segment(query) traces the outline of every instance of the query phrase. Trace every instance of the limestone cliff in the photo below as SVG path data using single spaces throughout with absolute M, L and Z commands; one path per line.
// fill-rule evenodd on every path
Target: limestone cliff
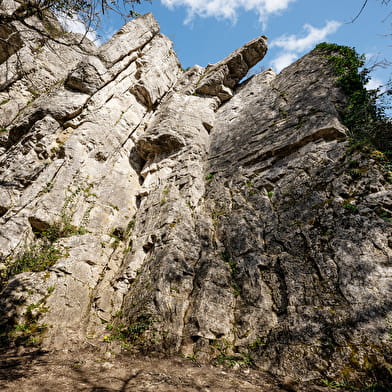
M 216 64 L 183 71 L 169 39 L 159 33 L 159 25 L 149 13 L 128 23 L 99 49 L 76 34 L 64 34 L 59 26 L 51 25 L 58 33 L 55 41 L 44 41 L 40 33 L 15 24 L 1 31 L 2 35 L 13 34 L 13 50 L 2 50 L 0 58 L 0 125 L 1 129 L 0 214 L 0 249 L 2 261 L 1 326 L 3 344 L 32 343 L 51 349 L 91 346 L 101 348 L 122 343 L 127 349 L 188 355 L 224 363 L 242 363 L 303 379 L 338 378 L 388 381 L 391 376 L 392 271 L 391 228 L 387 215 L 392 207 L 391 188 L 375 153 L 350 149 L 338 110 L 346 103 L 327 58 L 316 49 L 276 75 L 269 69 L 241 83 L 250 68 L 262 59 L 267 49 L 266 36 L 255 39 Z

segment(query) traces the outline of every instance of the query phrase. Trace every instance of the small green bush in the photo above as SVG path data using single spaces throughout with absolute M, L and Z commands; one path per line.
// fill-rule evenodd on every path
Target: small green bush
M 343 208 L 345 208 L 347 210 L 356 213 L 354 212 L 358 212 L 358 208 L 357 206 L 350 203 L 351 202 L 346 202 L 343 204 Z
M 50 267 L 55 264 L 56 261 L 63 256 L 62 251 L 56 246 L 48 242 L 43 242 L 45 243 L 35 245 L 27 249 L 19 256 L 11 267 L 9 271 L 9 276 L 28 271 L 37 272 L 41 272 L 48 269 Z
M 129 346 L 137 344 L 141 342 L 143 334 L 149 329 L 154 321 L 151 314 L 140 314 L 134 322 L 127 326 L 121 323 L 111 323 L 107 324 L 106 329 L 112 332 L 110 335 L 105 335 L 103 339 L 105 343 L 106 342 L 110 342 L 116 340 L 123 341 Z

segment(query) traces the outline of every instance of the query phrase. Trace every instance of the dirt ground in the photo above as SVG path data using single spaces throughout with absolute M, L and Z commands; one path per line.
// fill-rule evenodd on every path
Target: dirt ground
M 210 365 L 202 365 L 181 357 L 168 359 L 162 358 L 137 357 L 124 354 L 115 355 L 87 352 L 57 352 L 27 351 L 23 352 L 19 350 L 0 353 L 0 392 L 73 392 L 77 391 L 90 392 L 175 392 L 216 392 L 221 391 L 240 392 L 244 391 L 271 392 L 327 392 L 331 389 L 320 386 L 299 384 L 288 378 L 279 379 L 267 373 L 251 369 L 231 369 L 221 368 Z

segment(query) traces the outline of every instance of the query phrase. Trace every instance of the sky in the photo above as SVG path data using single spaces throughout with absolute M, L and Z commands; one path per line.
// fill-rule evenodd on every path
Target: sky
M 135 10 L 141 14 L 152 12 L 161 26 L 161 32 L 172 40 L 177 54 L 184 68 L 198 64 L 202 66 L 217 62 L 250 40 L 261 35 L 267 35 L 269 43 L 269 49 L 265 58 L 255 67 L 254 72 L 271 67 L 278 72 L 312 49 L 317 43 L 325 41 L 355 47 L 358 53 L 366 55 L 368 66 L 385 59 L 392 61 L 392 1 L 387 5 L 383 5 L 381 0 L 370 0 L 360 16 L 354 23 L 350 23 L 360 10 L 363 0 L 330 0 L 326 1 L 304 0 L 151 0 L 135 6 Z M 124 20 L 116 14 L 106 14 L 98 34 L 102 43 L 123 25 Z M 391 76 L 392 66 L 386 68 L 378 67 L 371 74 L 370 87 L 375 88 L 387 82 Z

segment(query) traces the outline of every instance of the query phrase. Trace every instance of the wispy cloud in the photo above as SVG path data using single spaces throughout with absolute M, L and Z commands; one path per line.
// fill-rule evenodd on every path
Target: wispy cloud
M 314 27 L 309 24 L 304 25 L 305 35 L 286 35 L 279 37 L 271 42 L 270 47 L 277 47 L 283 49 L 283 52 L 270 62 L 271 64 L 277 72 L 279 72 L 297 58 L 305 51 L 311 49 L 316 44 L 326 39 L 327 36 L 336 32 L 342 24 L 342 23 L 335 21 L 328 21 L 323 28 L 318 28 Z
M 320 42 L 325 39 L 328 35 L 336 32 L 341 25 L 341 23 L 336 21 L 328 21 L 324 27 L 320 29 L 314 27 L 308 24 L 302 26 L 307 33 L 307 35 L 299 39 L 296 35 L 282 36 L 272 41 L 270 47 L 276 46 L 282 48 L 287 51 L 294 52 L 301 52 L 308 49 L 312 48 L 316 43 Z
M 170 8 L 181 6 L 187 7 L 188 16 L 185 22 L 190 22 L 196 15 L 202 17 L 214 17 L 220 19 L 228 19 L 235 21 L 240 10 L 253 11 L 257 13 L 261 21 L 265 22 L 269 15 L 285 10 L 289 5 L 297 0 L 161 0 L 162 4 Z

